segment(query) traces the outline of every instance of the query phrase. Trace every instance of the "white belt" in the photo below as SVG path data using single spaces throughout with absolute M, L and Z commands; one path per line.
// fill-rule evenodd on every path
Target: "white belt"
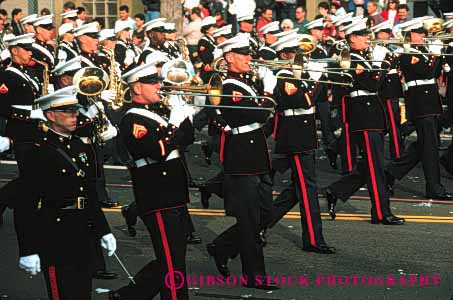
M 351 99 L 352 98 L 362 96 L 373 96 L 378 94 L 376 93 L 374 93 L 363 90 L 360 90 L 352 92 L 350 94 Z
M 312 107 L 308 109 L 299 108 L 297 109 L 288 109 L 283 111 L 284 116 L 292 116 L 303 115 L 314 114 L 315 112 L 314 107 Z
M 161 163 L 161 161 L 159 161 L 152 159 L 148 157 L 144 157 L 146 158 L 139 159 L 135 161 L 135 164 L 136 168 L 141 168 L 141 167 L 154 164 Z M 175 150 L 171 151 L 169 155 L 166 157 L 165 161 L 167 161 L 181 157 L 180 156 L 179 152 L 176 148 Z
M 397 70 L 396 69 L 392 69 L 388 71 L 387 74 L 397 74 Z
M 435 79 L 426 79 L 424 80 L 413 80 L 406 83 L 408 87 L 410 87 L 422 85 L 434 84 L 436 83 Z
M 250 132 L 260 128 L 263 126 L 259 123 L 252 123 L 252 124 L 241 126 L 236 128 L 232 128 L 231 131 L 233 135 Z
M 32 106 L 33 105 L 12 105 L 13 108 L 21 109 L 23 110 L 27 110 L 31 111 L 33 109 Z

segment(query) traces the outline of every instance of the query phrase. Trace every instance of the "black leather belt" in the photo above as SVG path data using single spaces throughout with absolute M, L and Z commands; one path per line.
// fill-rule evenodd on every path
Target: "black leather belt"
M 88 207 L 88 198 L 84 197 L 78 197 L 76 198 L 75 199 L 75 204 L 62 207 L 58 208 L 60 209 L 65 210 L 82 210 Z

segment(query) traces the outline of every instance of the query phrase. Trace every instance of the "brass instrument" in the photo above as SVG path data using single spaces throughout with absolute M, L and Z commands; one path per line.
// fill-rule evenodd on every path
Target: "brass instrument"
M 87 97 L 87 99 L 91 104 L 95 105 L 99 113 L 95 117 L 94 121 L 96 132 L 97 142 L 102 145 L 100 135 L 108 129 L 109 125 L 109 121 L 104 110 L 103 104 L 96 98 L 105 90 L 109 84 L 109 78 L 105 71 L 100 68 L 94 67 L 86 67 L 81 69 L 74 74 L 73 81 L 74 85 L 77 87 L 78 93 Z
M 109 107 L 113 110 L 117 110 L 121 108 L 124 104 L 126 102 L 125 97 L 129 91 L 129 87 L 125 86 L 122 81 L 121 77 L 118 73 L 116 66 L 116 63 L 114 51 L 106 48 L 103 49 L 109 54 L 110 63 L 109 74 L 109 85 L 108 89 L 116 92 L 116 97 L 109 103 Z
M 220 105 L 222 97 L 231 97 L 261 99 L 265 99 L 271 101 L 276 107 L 277 103 L 270 97 L 264 96 L 235 95 L 230 95 L 222 94 L 223 91 L 222 86 L 222 80 L 219 74 L 215 74 L 211 76 L 208 84 L 199 86 L 186 85 L 176 86 L 162 86 L 159 94 L 164 96 L 173 95 L 180 95 L 192 97 L 195 96 L 207 96 L 211 104 L 210 105 L 198 104 L 190 104 L 199 107 L 204 107 L 221 108 L 238 109 L 261 110 L 265 110 L 274 111 L 275 108 L 267 107 L 250 107 L 234 106 Z
M 190 54 L 187 45 L 187 41 L 183 38 L 179 38 L 175 41 L 182 54 L 182 59 L 185 61 L 190 61 Z
M 49 75 L 49 68 L 48 64 L 42 61 L 32 58 L 32 60 L 36 63 L 40 64 L 44 68 L 43 73 L 43 82 L 41 94 L 43 96 L 48 94 L 48 89 L 50 80 Z
M 444 20 L 440 18 L 431 18 L 424 20 L 423 23 L 424 28 L 428 31 L 429 34 L 433 35 L 441 31 L 442 31 L 443 27 Z

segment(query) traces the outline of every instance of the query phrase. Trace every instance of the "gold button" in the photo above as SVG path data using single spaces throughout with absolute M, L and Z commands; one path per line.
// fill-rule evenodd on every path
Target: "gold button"
M 250 143 L 253 144 L 254 142 L 254 140 L 250 140 Z
M 76 159 L 74 158 L 71 159 L 73 160 L 71 161 L 76 162 Z
M 70 145 L 67 145 L 67 148 L 70 149 L 71 148 Z
M 63 171 L 61 172 L 66 173 L 66 170 L 64 169 L 61 170 Z
M 304 120 L 304 123 L 308 123 L 308 121 L 306 120 Z
M 85 189 L 82 187 L 80 187 L 80 191 L 83 191 Z
M 162 175 L 166 176 L 167 174 L 168 173 L 164 171 L 163 170 Z
M 56 221 L 59 222 L 62 220 L 59 218 L 57 218 Z

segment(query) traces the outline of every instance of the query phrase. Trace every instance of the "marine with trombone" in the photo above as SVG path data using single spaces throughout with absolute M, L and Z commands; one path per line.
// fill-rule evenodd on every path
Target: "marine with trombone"
M 386 53 L 379 49 L 373 53 L 373 57 L 369 58 L 369 32 L 367 28 L 366 19 L 360 19 L 345 27 L 345 33 L 350 49 L 351 60 L 349 72 L 353 77 L 353 85 L 349 90 L 349 98 L 345 100 L 345 111 L 351 134 L 355 136 L 363 158 L 358 161 L 352 173 L 329 185 L 325 190 L 331 216 L 335 219 L 335 206 L 338 198 L 345 201 L 362 186 L 366 184 L 370 195 L 371 205 L 371 224 L 399 225 L 404 224 L 404 219 L 394 216 L 391 211 L 389 203 L 389 194 L 384 169 L 384 154 L 383 139 L 386 128 L 386 118 L 382 103 L 377 94 L 380 84 L 382 73 L 381 65 Z

